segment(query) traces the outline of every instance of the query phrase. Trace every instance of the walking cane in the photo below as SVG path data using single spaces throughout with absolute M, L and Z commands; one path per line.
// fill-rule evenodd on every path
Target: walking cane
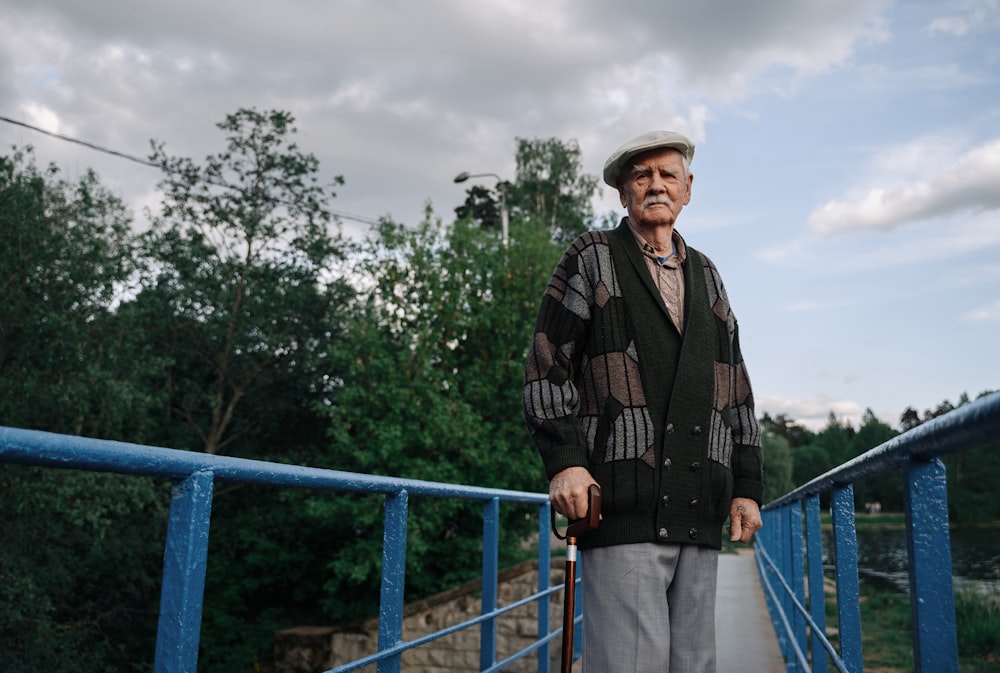
M 598 527 L 601 513 L 601 490 L 597 484 L 591 484 L 588 493 L 588 511 L 586 517 L 571 522 L 564 536 L 559 534 L 554 525 L 555 514 L 553 510 L 553 529 L 557 537 L 567 541 L 564 595 L 564 607 L 561 673 L 570 673 L 573 661 L 574 620 L 575 616 L 576 562 L 577 551 L 576 538 L 580 535 Z

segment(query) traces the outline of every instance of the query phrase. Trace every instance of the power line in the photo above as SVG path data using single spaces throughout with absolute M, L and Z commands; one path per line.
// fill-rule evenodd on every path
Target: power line
M 90 149 L 128 160 L 145 166 L 167 171 L 167 167 L 161 165 L 142 158 L 95 144 L 43 129 L 36 126 L 0 115 L 0 121 L 23 127 L 36 132 L 64 141 L 80 145 Z M 373 225 L 379 224 L 378 220 L 330 209 L 330 213 L 345 219 Z M 232 185 L 207 181 L 210 184 L 240 191 L 241 189 Z
M 0 115 L 0 120 L 16 125 L 65 141 L 81 145 L 88 148 L 132 161 L 144 165 L 156 168 L 162 168 L 157 164 L 141 158 L 84 141 L 50 131 L 16 120 Z

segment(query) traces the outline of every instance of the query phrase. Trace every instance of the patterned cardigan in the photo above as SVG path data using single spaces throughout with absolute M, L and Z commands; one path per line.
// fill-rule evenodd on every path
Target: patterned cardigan
M 716 267 L 709 259 L 689 246 L 683 268 L 685 287 L 685 329 L 682 337 L 672 322 L 625 218 L 616 230 L 588 232 L 572 244 L 556 268 L 543 297 L 527 361 L 523 400 L 526 423 L 549 478 L 572 465 L 586 467 L 602 487 L 602 524 L 579 539 L 580 548 L 651 541 L 692 543 L 721 548 L 721 531 L 733 496 L 763 500 L 762 455 L 750 384 L 739 347 L 738 328 Z

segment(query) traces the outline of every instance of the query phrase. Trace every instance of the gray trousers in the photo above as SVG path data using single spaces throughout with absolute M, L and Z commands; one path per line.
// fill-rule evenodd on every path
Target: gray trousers
M 583 673 L 716 673 L 715 615 L 718 550 L 696 545 L 643 543 L 590 549 L 581 552 L 582 597 L 584 614 L 583 655 Z

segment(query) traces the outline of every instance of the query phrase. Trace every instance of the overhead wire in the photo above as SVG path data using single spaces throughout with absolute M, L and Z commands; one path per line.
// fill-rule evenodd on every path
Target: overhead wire
M 42 134 L 64 141 L 80 145 L 87 148 L 131 161 L 146 166 L 166 171 L 170 170 L 166 166 L 123 152 L 104 147 L 93 143 L 68 136 L 44 129 L 0 114 L 0 121 L 23 127 Z M 330 213 L 344 219 L 374 225 L 380 224 L 377 219 L 355 215 L 341 211 L 329 209 Z M 202 181 L 212 185 L 235 190 L 243 192 L 241 188 L 221 182 L 217 182 L 203 179 Z

